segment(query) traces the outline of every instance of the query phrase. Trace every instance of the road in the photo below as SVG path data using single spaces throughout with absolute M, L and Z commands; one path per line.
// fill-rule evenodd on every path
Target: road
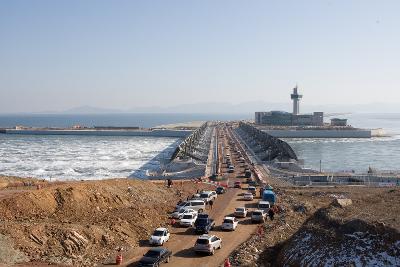
M 161 265 L 166 267 L 179 266 L 186 266 L 207 267 L 220 266 L 233 250 L 242 243 L 246 241 L 256 230 L 257 224 L 251 224 L 250 217 L 239 219 L 239 224 L 236 230 L 232 232 L 221 231 L 220 228 L 224 217 L 233 213 L 236 207 L 244 206 L 254 210 L 259 199 L 255 199 L 252 201 L 246 201 L 242 200 L 242 194 L 247 189 L 241 189 L 233 188 L 233 183 L 238 180 L 243 181 L 245 178 L 237 178 L 243 175 L 244 167 L 240 165 L 238 161 L 239 157 L 235 152 L 235 140 L 232 140 L 225 127 L 220 127 L 218 148 L 222 153 L 218 153 L 221 173 L 223 177 L 227 177 L 229 182 L 229 188 L 227 193 L 218 196 L 212 210 L 208 207 L 207 212 L 216 222 L 216 228 L 208 234 L 212 235 L 216 235 L 222 239 L 222 249 L 216 251 L 215 256 L 201 255 L 196 255 L 192 249 L 198 236 L 194 232 L 194 228 L 185 228 L 173 227 L 171 230 L 171 239 L 164 246 L 173 252 L 170 263 Z M 149 248 L 147 241 L 142 241 L 139 248 L 124 255 L 126 259 L 124 266 L 135 266 L 140 258 Z M 228 173 L 227 164 L 223 163 L 222 157 L 227 154 L 231 154 L 231 163 L 236 167 L 234 173 Z

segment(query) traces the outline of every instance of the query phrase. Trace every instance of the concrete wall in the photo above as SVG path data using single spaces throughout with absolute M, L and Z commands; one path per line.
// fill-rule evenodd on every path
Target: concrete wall
M 371 138 L 372 130 L 353 129 L 355 130 L 342 130 L 328 129 L 326 130 L 262 130 L 275 137 L 280 138 Z
M 142 130 L 144 131 L 125 130 L 127 131 L 119 130 L 21 130 L 7 129 L 5 134 L 14 134 L 37 135 L 76 135 L 99 136 L 138 136 L 161 137 L 173 137 L 184 138 L 191 134 L 193 131 L 185 130 L 156 130 L 150 131 Z

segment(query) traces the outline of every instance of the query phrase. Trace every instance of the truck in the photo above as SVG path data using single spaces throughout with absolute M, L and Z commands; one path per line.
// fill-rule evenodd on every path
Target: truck
M 263 201 L 267 201 L 272 205 L 274 205 L 276 201 L 276 194 L 271 190 L 264 190 L 263 192 L 262 199 Z
M 215 221 L 212 219 L 208 217 L 209 218 L 198 218 L 195 222 L 195 232 L 197 233 L 206 234 L 213 229 L 215 225 Z

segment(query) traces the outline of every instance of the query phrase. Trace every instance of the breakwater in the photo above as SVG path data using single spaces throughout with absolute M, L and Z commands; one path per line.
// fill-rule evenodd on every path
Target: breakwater
M 185 138 L 193 132 L 190 130 L 165 130 L 161 129 L 153 130 L 148 129 L 134 130 L 127 129 L 125 130 L 121 129 L 115 130 L 109 130 L 87 129 L 5 129 L 5 130 L 0 132 L 0 133 L 7 134 L 33 135 L 74 135 L 97 136 L 131 136 L 154 137 L 170 137 Z

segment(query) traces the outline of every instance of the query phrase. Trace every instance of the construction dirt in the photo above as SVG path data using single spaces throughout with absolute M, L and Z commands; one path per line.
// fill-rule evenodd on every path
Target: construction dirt
M 147 239 L 150 233 L 157 227 L 167 225 L 169 221 L 166 213 L 172 210 L 177 201 L 195 193 L 197 189 L 210 188 L 206 185 L 189 182 L 175 182 L 172 188 L 167 188 L 164 182 L 152 182 L 127 179 L 121 179 L 85 182 L 72 182 L 55 184 L 43 183 L 38 188 L 37 184 L 23 183 L 17 178 L 4 177 L 0 179 L 2 186 L 0 193 L 0 264 L 8 266 L 12 264 L 28 262 L 32 265 L 50 264 L 84 266 L 93 266 L 115 254 L 116 249 L 121 248 L 127 250 L 139 245 L 140 240 Z
M 118 248 L 128 250 L 139 246 L 157 226 L 165 226 L 169 223 L 168 212 L 172 210 L 177 201 L 195 193 L 197 189 L 210 188 L 210 185 L 176 181 L 172 188 L 167 188 L 163 182 L 154 182 L 126 179 L 121 179 L 85 182 L 50 183 L 5 177 L 0 179 L 0 265 L 35 266 L 54 264 L 61 266 L 92 266 L 105 263 L 113 256 Z M 322 262 L 331 265 L 360 266 L 373 265 L 400 266 L 400 205 L 400 188 L 338 187 L 293 187 L 271 177 L 270 182 L 278 196 L 278 204 L 281 209 L 272 221 L 268 220 L 264 225 L 261 232 L 254 227 L 247 229 L 240 238 L 245 242 L 213 257 L 206 266 L 217 266 L 230 254 L 229 258 L 233 266 L 320 266 Z M 216 205 L 236 205 L 237 198 L 233 194 L 231 202 L 228 195 Z M 216 218 L 221 219 L 224 214 L 215 214 Z M 177 243 L 176 248 L 189 245 Z M 194 237 L 187 237 L 191 245 Z M 214 213 L 220 208 L 216 206 Z
M 268 220 L 264 225 L 264 233 L 260 235 L 254 235 L 231 254 L 230 259 L 234 266 L 319 266 L 323 265 L 334 266 L 400 266 L 400 205 L 400 190 L 396 188 L 342 187 L 293 187 L 271 178 L 271 183 L 275 186 L 281 210 L 272 221 Z

